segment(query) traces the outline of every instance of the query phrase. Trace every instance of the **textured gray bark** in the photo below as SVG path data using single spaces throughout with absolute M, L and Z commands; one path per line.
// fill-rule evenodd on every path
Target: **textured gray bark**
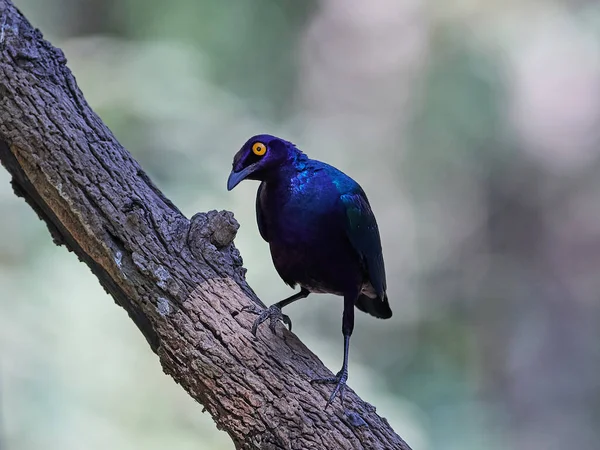
M 295 336 L 279 325 L 277 336 L 264 326 L 255 339 L 249 331 L 255 315 L 239 311 L 253 301 L 264 307 L 245 281 L 241 257 L 232 242 L 238 227 L 230 211 L 201 213 L 188 220 L 157 188 L 87 104 L 67 66 L 63 52 L 49 45 L 8 0 L 0 0 L 0 161 L 11 174 L 14 192 L 26 200 L 48 227 L 55 242 L 74 252 L 95 274 L 104 288 L 128 313 L 159 358 L 164 370 L 210 413 L 219 428 L 229 433 L 237 449 L 410 449 L 372 407 L 347 390 L 347 407 L 358 414 L 368 426 L 353 427 L 338 402 L 326 412 L 323 408 L 332 387 L 311 387 L 310 377 L 332 375 Z

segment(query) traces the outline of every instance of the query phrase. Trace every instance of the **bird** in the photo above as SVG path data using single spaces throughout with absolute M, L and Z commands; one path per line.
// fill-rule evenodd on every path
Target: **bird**
M 354 308 L 380 319 L 388 319 L 393 315 L 388 301 L 384 262 L 379 229 L 367 196 L 359 184 L 346 174 L 331 165 L 310 158 L 291 142 L 269 134 L 259 134 L 248 139 L 234 157 L 230 174 L 227 181 L 227 190 L 231 192 L 243 179 L 260 181 L 255 206 L 259 233 L 269 246 L 274 267 L 283 281 L 292 288 L 299 286 L 301 290 L 261 311 L 251 327 L 255 336 L 258 326 L 267 320 L 274 334 L 276 322 L 281 320 L 291 329 L 291 319 L 282 312 L 282 308 L 313 293 L 329 293 L 343 297 L 342 330 L 344 351 L 342 369 L 333 377 L 311 379 L 311 384 L 335 384 L 325 408 L 329 407 L 338 393 L 343 407 L 345 389 L 348 376 L 348 361 L 350 340 L 354 327 Z

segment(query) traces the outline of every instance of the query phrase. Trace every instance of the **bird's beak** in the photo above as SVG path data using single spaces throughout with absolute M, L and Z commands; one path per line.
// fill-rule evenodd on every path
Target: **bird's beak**
M 238 172 L 232 171 L 229 176 L 227 183 L 227 190 L 230 191 L 238 184 L 249 176 L 256 168 L 256 163 L 248 166 Z

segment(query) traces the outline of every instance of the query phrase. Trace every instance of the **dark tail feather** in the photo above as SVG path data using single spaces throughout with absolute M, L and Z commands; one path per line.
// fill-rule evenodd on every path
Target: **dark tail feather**
M 385 319 L 392 317 L 392 312 L 389 305 L 388 301 L 387 294 L 384 294 L 383 298 L 379 297 L 375 298 L 371 298 L 363 294 L 361 294 L 358 298 L 355 304 L 358 309 L 373 316 L 378 318 Z

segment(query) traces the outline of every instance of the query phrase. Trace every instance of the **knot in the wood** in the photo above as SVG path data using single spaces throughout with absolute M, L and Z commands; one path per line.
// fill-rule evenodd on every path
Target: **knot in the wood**
M 190 221 L 190 226 L 188 238 L 188 242 L 193 243 L 203 240 L 207 240 L 218 249 L 224 248 L 232 243 L 236 235 L 239 228 L 239 224 L 235 219 L 232 212 L 228 211 L 219 211 L 213 210 L 206 213 L 198 213 L 193 216 Z

